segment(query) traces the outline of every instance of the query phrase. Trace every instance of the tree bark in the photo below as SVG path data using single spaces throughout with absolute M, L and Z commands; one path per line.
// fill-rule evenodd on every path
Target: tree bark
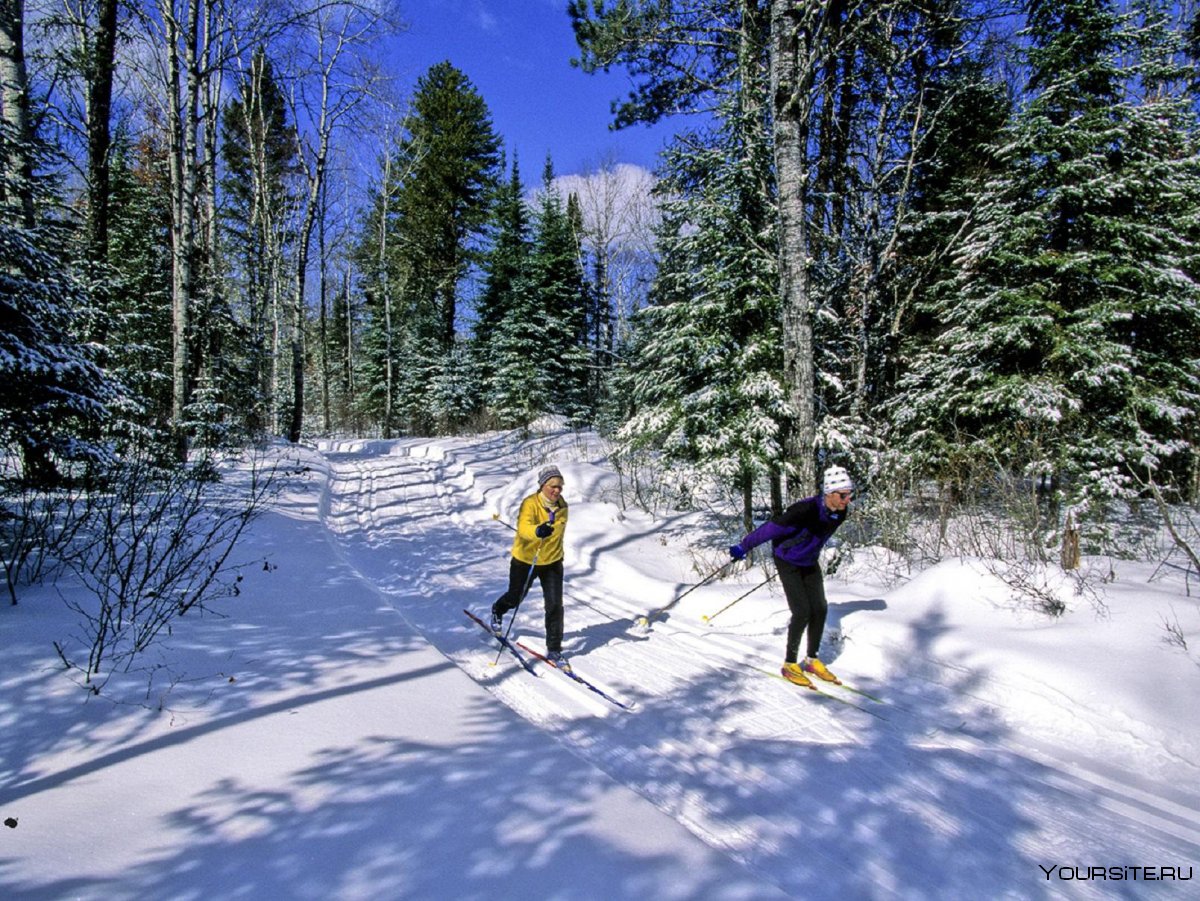
M 784 376 L 793 419 L 785 439 L 784 452 L 802 486 L 815 484 L 815 428 L 812 312 L 808 280 L 809 243 L 807 221 L 807 180 L 808 94 L 812 81 L 810 64 L 802 58 L 801 8 L 791 0 L 771 0 L 770 76 L 774 132 L 774 152 L 779 198 L 779 265 L 782 319 Z
M 0 109 L 6 133 L 0 136 L 0 173 L 7 177 L 0 180 L 0 199 L 5 217 L 27 229 L 32 229 L 36 223 L 33 197 L 32 128 L 30 116 L 28 79 L 24 53 L 24 0 L 0 0 Z M 17 193 L 13 197 L 10 188 Z
M 182 25 L 176 17 L 173 0 L 159 0 L 167 40 L 168 68 L 167 72 L 170 154 L 170 176 L 172 195 L 172 420 L 177 459 L 184 461 L 187 455 L 187 438 L 184 421 L 191 394 L 191 318 L 194 288 L 193 260 L 197 213 L 197 137 L 200 81 L 198 70 L 197 47 L 199 32 L 199 0 L 187 4 Z
M 107 260 L 109 215 L 111 127 L 111 108 L 117 23 L 118 0 L 98 0 L 97 19 L 93 36 L 93 57 L 88 75 L 87 125 L 88 145 L 88 204 L 87 237 L 88 257 L 95 263 L 103 263 Z

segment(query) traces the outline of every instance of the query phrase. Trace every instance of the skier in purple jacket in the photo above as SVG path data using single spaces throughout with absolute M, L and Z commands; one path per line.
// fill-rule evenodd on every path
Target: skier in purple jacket
M 830 682 L 841 683 L 817 657 L 827 617 L 827 605 L 819 559 L 821 549 L 847 516 L 854 486 L 848 473 L 842 466 L 831 466 L 824 472 L 822 494 L 802 499 L 789 506 L 783 513 L 762 524 L 729 549 L 732 559 L 741 560 L 752 549 L 768 541 L 772 542 L 774 559 L 791 613 L 785 659 L 780 673 L 795 684 L 812 687 L 809 674 Z M 807 628 L 806 657 L 797 663 L 800 639 Z

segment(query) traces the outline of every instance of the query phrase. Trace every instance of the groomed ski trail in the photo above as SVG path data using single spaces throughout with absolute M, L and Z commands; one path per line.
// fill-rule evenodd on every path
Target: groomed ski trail
M 987 706 L 950 685 L 889 683 L 884 691 L 887 722 L 840 704 L 817 703 L 775 679 L 733 676 L 719 658 L 734 655 L 777 667 L 778 629 L 765 636 L 714 630 L 700 623 L 700 606 L 675 608 L 648 632 L 635 627 L 636 616 L 669 600 L 676 586 L 667 583 L 660 598 L 628 597 L 606 563 L 596 520 L 609 517 L 605 505 L 572 496 L 566 587 L 566 652 L 595 679 L 638 706 L 633 714 L 620 714 L 565 679 L 533 679 L 513 661 L 498 674 L 476 628 L 460 612 L 464 605 L 481 614 L 504 586 L 511 535 L 493 521 L 490 503 L 531 454 L 501 436 L 481 439 L 345 443 L 328 451 L 330 482 L 326 520 L 356 568 L 414 628 L 505 703 L 609 775 L 644 795 L 700 836 L 788 890 L 816 887 L 827 897 L 962 897 L 988 887 L 1013 886 L 1022 897 L 1053 897 L 1059 888 L 1039 875 L 1038 866 L 1092 861 L 1186 863 L 1200 861 L 1200 805 L 1166 800 L 1153 785 L 1127 785 L 1097 760 L 1056 761 L 1052 751 L 1009 736 Z M 541 599 L 536 584 L 521 609 L 512 637 L 541 642 Z M 894 838 L 893 853 L 908 855 L 904 866 L 889 867 L 889 853 L 875 846 L 879 833 Z M 1108 886 L 1074 882 L 1072 898 L 1106 897 Z M 930 880 L 919 886 L 904 882 L 915 858 Z M 613 542 L 639 537 L 606 522 Z M 487 451 L 472 450 L 470 440 L 495 442 Z M 1172 885 L 1154 886 L 1160 897 L 1172 897 Z

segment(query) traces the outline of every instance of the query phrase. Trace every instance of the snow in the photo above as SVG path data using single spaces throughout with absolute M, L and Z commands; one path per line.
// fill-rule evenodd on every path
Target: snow
M 550 431 L 523 438 L 513 432 L 449 439 L 332 442 L 286 451 L 310 468 L 251 529 L 242 594 L 204 617 L 182 621 L 145 662 L 154 669 L 116 676 L 91 699 L 63 673 L 51 641 L 71 640 L 70 585 L 43 586 L 0 611 L 5 666 L 0 674 L 0 818 L 17 824 L 0 830 L 0 897 L 25 899 L 366 898 L 1025 898 L 1196 897 L 1192 875 L 1200 860 L 1200 716 L 1200 609 L 1178 568 L 1107 560 L 1087 563 L 1113 575 L 1096 598 L 1061 589 L 1069 610 L 1056 620 L 1021 607 L 982 561 L 954 560 L 908 575 L 877 549 L 862 548 L 826 582 L 832 610 L 823 658 L 848 682 L 882 701 L 834 688 L 842 704 L 772 678 L 782 657 L 787 611 L 775 578 L 710 620 L 704 620 L 771 575 L 761 562 L 699 587 L 644 629 L 635 620 L 677 598 L 725 561 L 728 541 L 702 514 L 662 510 L 656 517 L 620 503 L 615 474 L 589 436 Z M 566 646 L 578 673 L 635 708 L 626 713 L 544 665 L 534 679 L 460 612 L 484 609 L 504 588 L 511 534 L 504 526 L 546 462 L 561 467 L 572 507 L 567 539 Z M 541 650 L 540 595 L 535 585 L 514 629 L 524 643 Z

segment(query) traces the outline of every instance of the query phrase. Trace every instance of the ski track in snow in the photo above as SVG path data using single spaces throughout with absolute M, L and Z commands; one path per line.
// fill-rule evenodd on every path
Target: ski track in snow
M 410 625 L 497 698 L 601 770 L 644 796 L 692 830 L 786 891 L 820 887 L 823 898 L 1042 897 L 1183 896 L 1186 883 L 1048 881 L 1039 866 L 1186 866 L 1200 863 L 1200 792 L 1193 786 L 1164 797 L 1165 787 L 1094 756 L 1008 731 L 990 701 L 960 687 L 971 680 L 951 663 L 925 661 L 915 678 L 861 686 L 884 699 L 882 704 L 837 688 L 828 689 L 869 713 L 750 670 L 778 666 L 779 629 L 751 631 L 709 627 L 677 607 L 644 631 L 633 622 L 675 590 L 666 577 L 662 598 L 630 597 L 599 552 L 583 562 L 567 557 L 565 646 L 578 674 L 636 709 L 624 712 L 541 664 L 535 679 L 461 612 L 464 606 L 482 617 L 506 581 L 511 532 L 491 518 L 484 485 L 500 484 L 497 473 L 479 473 L 436 444 L 414 441 L 349 442 L 324 448 L 331 475 L 322 509 L 342 555 Z M 511 636 L 542 649 L 541 598 L 536 584 L 521 609 Z M 567 542 L 580 527 L 589 505 L 575 502 Z M 1053 685 L 1030 686 L 1025 680 L 1018 688 L 1054 695 Z M 926 873 L 927 881 L 913 885 L 912 872 Z

